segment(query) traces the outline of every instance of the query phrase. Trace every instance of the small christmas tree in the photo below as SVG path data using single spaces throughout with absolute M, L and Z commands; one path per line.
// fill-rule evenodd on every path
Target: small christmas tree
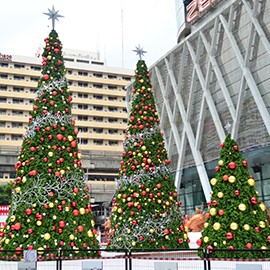
M 150 78 L 149 72 L 144 60 L 140 59 L 137 64 L 137 69 L 135 72 L 135 78 L 134 87 L 132 95 L 133 99 L 125 138 L 120 171 L 117 186 L 118 186 L 113 203 L 113 207 L 111 217 L 111 223 L 110 238 L 108 241 L 108 248 L 188 248 L 188 238 L 183 223 L 181 212 L 180 204 L 177 200 L 177 193 L 175 188 L 173 176 L 169 167 L 170 162 L 164 144 L 163 136 L 159 127 L 159 120 L 155 105 Z M 145 52 L 138 47 L 136 51 L 140 56 Z
M 93 215 L 89 201 L 89 191 L 84 179 L 81 161 L 81 155 L 77 143 L 77 131 L 74 126 L 74 122 L 71 118 L 71 104 L 72 98 L 68 89 L 68 83 L 65 77 L 66 72 L 62 52 L 62 45 L 54 28 L 45 40 L 46 45 L 43 52 L 42 75 L 39 79 L 37 93 L 29 121 L 28 129 L 23 139 L 20 155 L 15 166 L 17 171 L 16 179 L 13 183 L 12 200 L 6 226 L 2 234 L 1 248 L 7 250 L 17 250 L 17 255 L 22 250 L 27 250 L 35 249 L 39 250 L 39 254 L 44 254 L 48 256 L 54 256 L 43 250 L 50 249 L 73 249 L 77 251 L 69 256 L 80 254 L 76 249 L 95 249 L 99 248 L 94 227 Z M 87 255 L 83 251 L 80 255 Z
M 218 249 L 227 249 L 228 251 L 211 252 L 211 256 L 214 257 L 257 258 L 265 254 L 262 252 L 228 252 L 234 249 L 256 249 L 265 250 L 270 243 L 269 227 L 266 216 L 266 208 L 264 203 L 260 202 L 255 187 L 255 179 L 250 175 L 247 161 L 242 158 L 239 148 L 236 142 L 232 139 L 230 134 L 228 134 L 224 143 L 221 144 L 220 159 L 216 168 L 216 177 L 211 179 L 210 182 L 213 188 L 209 209 L 206 215 L 206 221 L 202 233 L 202 237 L 197 242 L 200 247 L 209 249 L 211 251 Z M 202 252 L 199 252 L 199 256 L 203 256 Z

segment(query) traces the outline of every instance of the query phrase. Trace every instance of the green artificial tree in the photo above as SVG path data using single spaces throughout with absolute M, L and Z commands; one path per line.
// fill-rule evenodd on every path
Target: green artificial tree
M 162 249 L 171 248 L 188 248 L 188 244 L 189 240 L 184 226 L 181 211 L 181 203 L 177 201 L 177 193 L 174 183 L 174 178 L 169 167 L 170 162 L 164 144 L 163 135 L 159 126 L 159 120 L 155 105 L 149 71 L 144 60 L 138 60 L 135 76 L 134 88 L 132 91 L 132 103 L 123 148 L 122 159 L 120 163 L 119 177 L 115 196 L 113 200 L 113 207 L 110 219 L 111 221 L 110 237 L 108 240 L 108 248 L 112 249 L 127 248 L 158 248 Z
M 82 156 L 78 148 L 77 139 L 78 132 L 74 126 L 75 122 L 71 119 L 72 97 L 68 88 L 68 83 L 65 76 L 66 71 L 62 54 L 62 45 L 54 28 L 45 40 L 42 65 L 42 75 L 39 80 L 37 92 L 27 130 L 24 136 L 20 153 L 16 166 L 16 178 L 13 183 L 12 198 L 9 214 L 1 239 L 1 248 L 5 250 L 17 250 L 16 254 L 20 254 L 20 250 L 35 249 L 47 256 L 54 256 L 45 251 L 49 249 L 72 249 L 75 251 L 67 254 L 70 256 L 94 254 L 89 250 L 99 248 L 94 227 L 93 215 L 89 201 L 89 189 L 85 182 L 81 160 Z M 78 252 L 78 249 L 83 249 L 90 252 Z
M 262 252 L 229 252 L 235 249 L 256 249 L 263 250 L 267 249 L 270 241 L 269 226 L 266 215 L 266 205 L 258 199 L 258 193 L 255 187 L 255 181 L 253 177 L 249 172 L 249 167 L 247 161 L 243 158 L 236 142 L 232 139 L 229 133 L 224 142 L 220 144 L 221 148 L 220 153 L 220 159 L 216 168 L 216 176 L 210 180 L 212 187 L 211 201 L 209 203 L 209 208 L 206 214 L 206 219 L 202 233 L 202 237 L 196 242 L 200 247 L 209 249 L 212 257 L 216 257 L 255 258 L 267 255 Z M 215 249 L 224 249 L 224 251 L 215 251 Z M 203 256 L 202 250 L 198 255 Z

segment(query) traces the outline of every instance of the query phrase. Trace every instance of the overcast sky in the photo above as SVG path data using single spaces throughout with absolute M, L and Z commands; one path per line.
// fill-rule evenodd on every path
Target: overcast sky
M 105 60 L 107 65 L 121 67 L 124 63 L 124 67 L 134 69 L 138 58 L 133 51 L 139 44 L 148 52 L 144 58 L 149 67 L 175 46 L 177 40 L 176 35 L 177 31 L 175 9 L 175 0 L 57 0 L 0 0 L 0 7 L 1 12 L 0 19 L 0 53 L 7 54 L 30 56 L 34 56 L 39 47 L 43 48 L 44 44 L 44 38 L 47 37 L 52 27 L 51 20 L 48 20 L 48 16 L 44 15 L 54 4 L 55 10 L 59 10 L 59 14 L 65 16 L 56 21 L 55 29 L 58 33 L 64 48 L 91 51 L 99 51 L 101 56 L 101 60 Z M 124 48 L 124 60 L 122 60 L 122 48 Z

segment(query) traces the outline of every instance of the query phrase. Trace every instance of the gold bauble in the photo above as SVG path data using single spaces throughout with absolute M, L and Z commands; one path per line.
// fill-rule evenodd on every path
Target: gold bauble
M 69 239 L 72 240 L 76 239 L 75 238 L 75 237 L 72 233 L 70 236 L 69 234 Z
M 28 179 L 24 176 L 23 175 L 22 182 L 23 183 L 25 183 L 27 180 Z
M 80 153 L 78 153 L 77 156 L 80 161 L 82 158 L 82 154 Z
M 40 256 L 41 255 L 44 253 L 44 248 L 43 247 L 39 247 L 37 250 L 39 251 L 37 252 Z
M 210 181 L 211 185 L 214 185 L 212 186 L 216 185 L 217 181 L 217 179 L 216 178 L 212 178 Z
M 81 215 L 84 215 L 86 211 L 85 208 L 80 208 L 79 211 Z
M 44 239 L 47 240 L 49 240 L 51 237 L 49 233 L 45 233 L 44 235 Z
M 250 230 L 250 225 L 248 224 L 244 224 L 243 228 L 245 228 L 243 229 L 247 231 Z
M 224 196 L 223 192 L 218 192 L 217 196 L 219 197 L 217 198 L 222 198 Z
M 230 183 L 234 183 L 236 181 L 236 177 L 231 175 L 232 176 L 229 176 L 228 180 Z
M 16 193 L 20 193 L 21 189 L 20 187 L 16 187 L 15 190 Z
M 239 204 L 238 209 L 241 211 L 245 211 L 247 207 L 246 206 L 244 203 L 240 203 L 242 204 Z
M 214 242 L 213 245 L 216 246 L 218 245 L 217 242 Z
M 255 184 L 255 180 L 251 178 L 249 178 L 248 181 L 247 181 L 250 186 L 254 186 Z
M 136 244 L 136 242 L 134 240 L 132 243 L 132 246 L 135 246 Z
M 65 170 L 60 170 L 61 175 L 64 175 L 65 174 Z
M 233 230 L 237 230 L 238 228 L 238 224 L 234 222 L 233 221 L 230 225 L 230 228 Z
M 259 227 L 264 228 L 266 227 L 266 223 L 264 221 L 260 221 L 259 223 Z
M 144 152 L 146 150 L 146 146 L 142 146 L 141 148 Z
M 262 211 L 265 211 L 266 209 L 266 207 L 264 203 L 260 203 L 260 205 L 259 205 Z
M 213 225 L 213 229 L 215 230 L 219 230 L 221 226 L 221 225 L 219 222 L 215 222 Z
M 216 208 L 210 208 L 209 212 L 211 216 L 215 216 L 217 213 L 217 212 Z
M 10 240 L 8 238 L 6 239 L 5 240 L 5 244 L 8 244 Z
M 48 156 L 51 157 L 54 155 L 53 152 L 48 152 Z
M 67 137 L 69 142 L 73 141 L 73 136 L 70 135 Z
M 150 233 L 153 234 L 154 233 L 154 229 L 150 229 Z
M 87 233 L 89 238 L 92 238 L 93 236 L 93 234 L 91 230 L 90 229 Z
M 15 214 L 14 216 L 13 214 L 10 218 L 10 221 L 13 222 L 16 220 Z
M 206 244 L 209 240 L 209 237 L 207 236 L 206 235 L 203 239 L 203 240 Z
M 223 160 L 219 160 L 218 163 L 219 166 L 222 166 L 224 164 Z
M 227 242 L 225 240 L 222 242 L 224 246 L 225 245 L 226 245 Z
M 41 226 L 42 224 L 43 223 L 39 220 L 36 222 L 37 226 Z
M 65 207 L 65 211 L 68 212 L 69 211 L 69 207 Z
M 209 225 L 209 223 L 207 222 L 204 223 L 204 228 L 207 228 Z
M 54 207 L 54 203 L 52 202 L 50 202 L 48 206 L 50 207 L 48 208 L 53 208 Z

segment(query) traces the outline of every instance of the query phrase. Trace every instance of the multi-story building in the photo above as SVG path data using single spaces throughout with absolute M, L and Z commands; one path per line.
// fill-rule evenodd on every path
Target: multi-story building
M 192 212 L 210 199 L 211 191 L 209 180 L 215 176 L 215 167 L 218 161 L 220 148 L 219 144 L 224 141 L 226 134 L 225 125 L 231 124 L 231 135 L 238 143 L 243 155 L 249 163 L 250 172 L 255 178 L 259 197 L 270 208 L 270 22 L 269 18 L 270 6 L 270 0 L 176 0 L 176 12 L 178 17 L 178 45 L 155 63 L 150 69 L 154 95 L 161 122 L 161 127 L 164 131 L 166 143 L 173 171 L 175 172 L 175 181 L 185 213 Z M 128 88 L 126 100 L 130 100 L 130 88 Z
M 79 133 L 78 140 L 83 159 L 82 161 L 86 179 L 90 185 L 92 201 L 97 203 L 110 202 L 115 190 L 115 179 L 118 174 L 119 164 L 121 157 L 122 147 L 127 121 L 127 115 L 125 99 L 126 95 L 125 86 L 132 80 L 133 70 L 106 66 L 99 58 L 99 54 L 82 51 L 67 50 L 63 52 L 67 71 L 67 77 L 73 98 L 73 106 L 72 115 Z M 32 109 L 37 87 L 37 82 L 41 74 L 41 58 L 2 54 L 0 56 L 0 184 L 9 181 L 15 177 L 15 170 L 14 165 L 19 154 L 22 138 L 29 121 L 29 113 Z

